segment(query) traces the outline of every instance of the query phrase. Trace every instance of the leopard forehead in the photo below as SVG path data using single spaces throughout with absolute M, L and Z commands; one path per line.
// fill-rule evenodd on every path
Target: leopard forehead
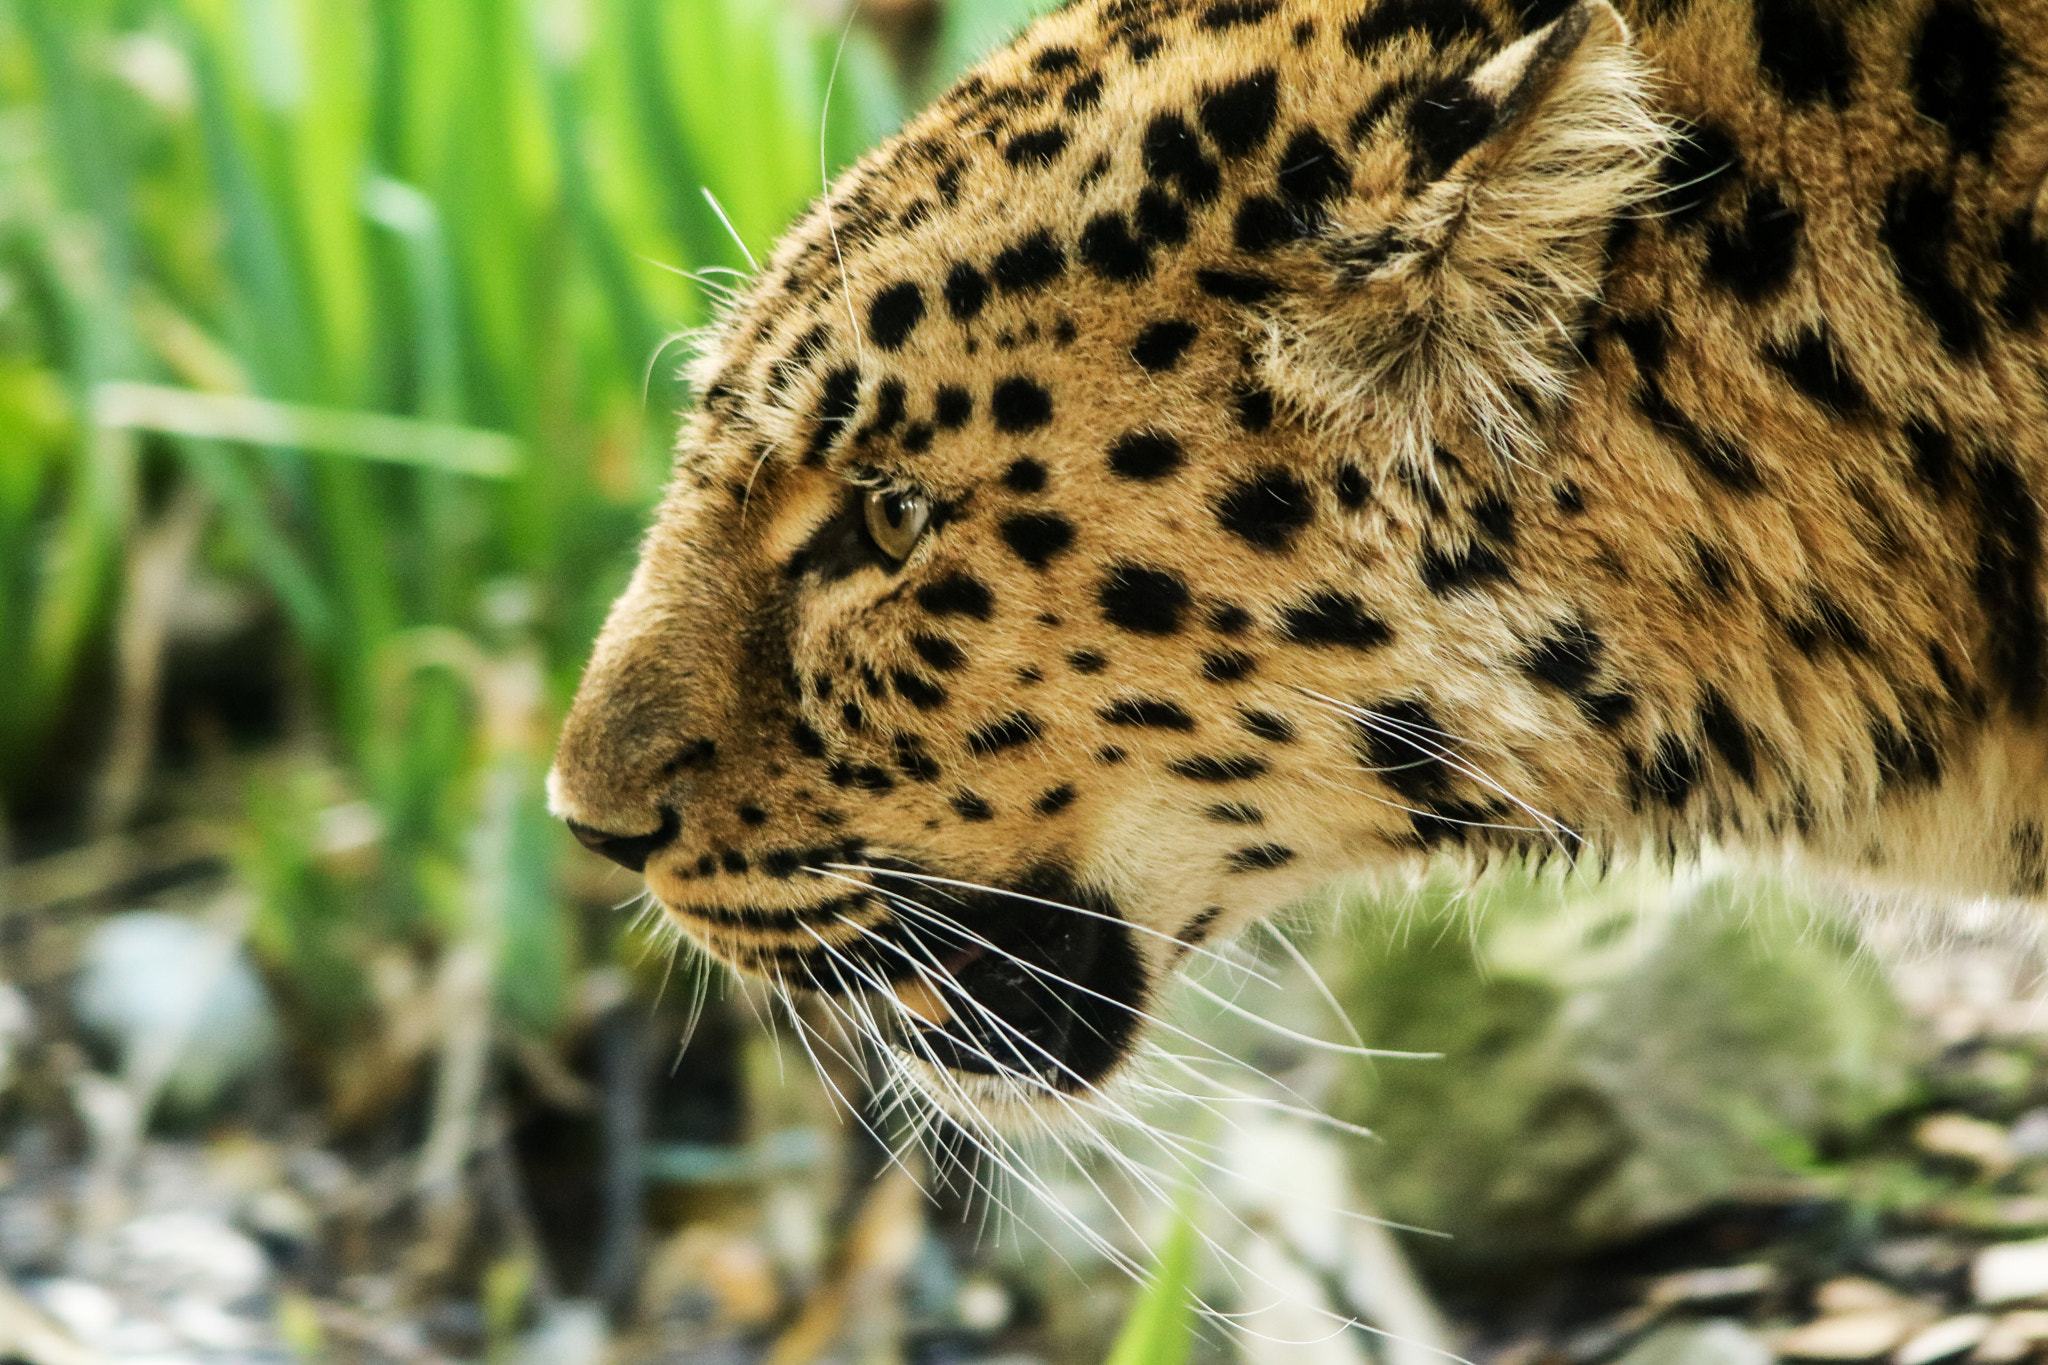
M 2036 760 L 1986 760 L 1994 730 L 2040 712 L 2043 391 L 1989 376 L 2039 372 L 2048 257 L 2034 222 L 2048 112 L 2014 73 L 2048 63 L 2012 4 L 1878 0 L 1845 19 L 1825 0 L 1626 5 L 1634 30 L 1603 0 L 1097 0 L 1050 15 L 849 172 L 793 230 L 706 346 L 668 500 L 593 655 L 552 776 L 555 805 L 593 846 L 634 867 L 697 940 L 739 967 L 826 990 L 901 991 L 923 1063 L 1092 1084 L 1132 1055 L 1138 1015 L 1181 960 L 1342 869 L 1409 867 L 1445 849 L 1534 854 L 1760 835 L 1900 862 L 1949 791 L 1975 790 L 1966 858 L 1994 887 L 2039 886 L 2044 812 L 2015 797 Z M 867 500 L 886 492 L 927 498 L 930 524 L 900 561 L 866 529 Z

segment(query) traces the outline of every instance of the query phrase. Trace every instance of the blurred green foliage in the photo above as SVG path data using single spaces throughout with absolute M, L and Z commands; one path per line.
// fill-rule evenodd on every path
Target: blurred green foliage
M 195 498 L 204 520 L 199 570 L 260 591 L 286 629 L 303 742 L 320 752 L 319 778 L 265 769 L 248 783 L 244 864 L 263 901 L 255 942 L 312 1021 L 339 1028 L 360 1008 L 376 944 L 445 942 L 483 881 L 506 890 L 494 912 L 503 1011 L 521 1027 L 544 1033 L 561 1005 L 577 950 L 551 878 L 560 833 L 543 816 L 539 783 L 555 723 L 607 604 L 624 580 L 688 395 L 678 373 L 694 330 L 819 188 L 979 51 L 1044 6 L 1025 0 L 966 0 L 943 11 L 931 42 L 893 51 L 869 28 L 787 0 L 0 0 L 0 676 L 0 820 L 49 847 L 90 829 L 88 782 L 53 782 L 51 773 L 104 763 L 127 575 L 150 532 Z M 298 405 L 260 411 L 327 431 L 320 450 L 264 445 L 163 413 L 193 393 Z M 322 820 L 353 801 L 371 812 L 378 851 L 369 864 L 323 854 Z M 499 433 L 516 441 L 517 469 L 498 479 L 451 472 L 469 432 Z M 510 660 L 538 660 L 541 693 L 489 734 Z M 494 817 L 484 789 L 491 771 L 520 772 L 518 800 Z

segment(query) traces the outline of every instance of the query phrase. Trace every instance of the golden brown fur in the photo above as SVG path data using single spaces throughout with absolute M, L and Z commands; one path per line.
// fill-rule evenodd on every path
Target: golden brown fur
M 646 876 L 675 921 L 728 962 L 836 990 L 894 985 L 912 1054 L 1085 1089 L 1129 1055 L 1134 1035 L 1097 1008 L 1078 1025 L 1108 1040 L 1091 1052 L 1015 1000 L 975 1014 L 993 951 L 1028 976 L 1080 972 L 1128 1018 L 1192 942 L 1254 921 L 1334 872 L 1414 864 L 1440 850 L 1681 853 L 1708 839 L 1788 846 L 1933 885 L 2036 897 L 2047 883 L 2041 496 L 2048 459 L 2048 253 L 2036 214 L 2048 167 L 2048 5 L 2035 0 L 1669 0 L 1628 4 L 1438 0 L 1097 0 L 1051 16 L 849 173 L 787 240 L 707 349 L 672 488 L 584 677 L 551 785 L 557 810 Z M 936 522 L 900 567 L 861 536 L 862 485 L 929 492 Z M 1045 901 L 1078 904 L 1101 937 L 1046 948 Z M 919 873 L 995 888 L 953 900 Z

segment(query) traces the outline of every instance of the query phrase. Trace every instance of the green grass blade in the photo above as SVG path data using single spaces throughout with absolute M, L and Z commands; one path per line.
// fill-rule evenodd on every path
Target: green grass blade
M 1183 1204 L 1160 1250 L 1156 1271 L 1135 1302 L 1107 1358 L 1106 1365 L 1184 1365 L 1190 1354 L 1193 1340 L 1194 1306 L 1192 1288 L 1198 1235 L 1193 1212 Z

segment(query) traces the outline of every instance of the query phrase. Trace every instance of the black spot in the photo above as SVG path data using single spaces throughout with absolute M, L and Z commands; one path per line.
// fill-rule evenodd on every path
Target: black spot
M 904 451 L 910 454 L 921 454 L 929 449 L 935 434 L 933 426 L 925 422 L 920 421 L 911 423 L 905 428 L 901 443 Z
M 1334 482 L 1334 490 L 1339 503 L 1347 509 L 1355 511 L 1361 509 L 1371 497 L 1371 485 L 1363 472 L 1354 464 L 1347 462 L 1339 466 Z
M 1498 111 L 1494 103 L 1461 77 L 1447 77 L 1422 89 L 1408 113 L 1415 176 L 1425 181 L 1438 179 L 1460 159 L 1492 132 Z
M 1190 601 L 1190 591 L 1182 580 L 1166 571 L 1130 564 L 1117 564 L 1106 573 L 1097 595 L 1105 620 L 1123 629 L 1142 634 L 1163 635 L 1179 632 Z
M 715 761 L 717 750 L 716 740 L 708 738 L 696 738 L 685 742 L 661 767 L 660 772 L 664 778 L 679 772 L 707 768 Z
M 717 869 L 717 862 L 711 854 L 706 853 L 701 855 L 696 859 L 695 866 L 699 876 L 713 876 Z
M 1044 428 L 1052 419 L 1052 401 L 1049 392 L 1037 382 L 1021 376 L 1012 376 L 997 382 L 992 395 L 991 408 L 996 430 L 1010 434 L 1021 434 Z
M 1243 635 L 1254 623 L 1254 617 L 1243 607 L 1229 603 L 1223 603 L 1212 610 L 1208 618 L 1209 627 L 1220 634 L 1233 637 Z
M 1175 938 L 1188 948 L 1196 947 L 1206 940 L 1214 924 L 1225 912 L 1222 906 L 1208 906 L 1192 918 L 1176 933 Z
M 1668 330 L 1662 316 L 1655 314 L 1617 316 L 1612 323 L 1612 330 L 1629 351 L 1639 375 L 1646 379 L 1654 379 L 1664 367 L 1668 343 Z
M 1243 305 L 1256 304 L 1266 299 L 1279 290 L 1280 286 L 1271 278 L 1252 272 L 1223 270 L 1204 268 L 1196 271 L 1196 285 L 1203 293 L 1223 301 Z
M 1119 765 L 1126 761 L 1128 757 L 1127 752 L 1119 746 L 1110 745 L 1098 749 L 1095 754 L 1096 761 L 1106 766 L 1114 766 Z
M 1349 594 L 1326 590 L 1281 610 L 1279 631 L 1283 638 L 1299 644 L 1332 645 L 1363 649 L 1375 648 L 1390 642 L 1394 634 L 1383 621 L 1367 612 L 1359 599 Z
M 955 812 L 964 820 L 972 822 L 984 822 L 994 819 L 994 808 L 984 799 L 972 791 L 962 790 L 952 797 L 949 803 Z
M 1221 188 L 1220 165 L 1204 153 L 1199 137 L 1183 118 L 1175 114 L 1161 114 L 1148 124 L 1142 143 L 1142 163 L 1150 180 L 1176 185 L 1183 200 L 1197 206 L 1213 202 Z
M 929 665 L 942 671 L 956 670 L 966 663 L 966 655 L 957 643 L 944 637 L 920 633 L 912 636 L 910 642 L 914 651 Z
M 973 409 L 972 395 L 966 388 L 950 385 L 942 385 L 936 390 L 934 419 L 939 429 L 954 430 L 963 426 L 970 420 Z
M 1108 661 L 1104 655 L 1092 650 L 1075 650 L 1066 655 L 1068 664 L 1075 672 L 1086 675 L 1100 674 L 1107 667 Z
M 1195 324 L 1179 319 L 1169 319 L 1149 324 L 1141 330 L 1130 349 L 1131 358 L 1146 370 L 1153 372 L 1169 371 L 1176 367 L 1198 333 Z
M 969 734 L 967 744 L 970 751 L 978 756 L 988 756 L 1022 745 L 1038 738 L 1042 732 L 1039 722 L 1028 713 L 1016 712 L 985 725 Z
M 1247 431 L 1263 432 L 1271 427 L 1274 415 L 1274 398 L 1269 391 L 1260 387 L 1248 387 L 1239 390 L 1236 395 L 1236 405 L 1239 424 Z
M 827 751 L 822 737 L 807 723 L 800 720 L 791 725 L 790 737 L 793 744 L 803 756 L 815 759 L 823 757 Z
M 1245 730 L 1263 740 L 1274 743 L 1291 743 L 1296 735 L 1294 724 L 1283 716 L 1264 710 L 1246 708 L 1239 712 L 1239 723 Z
M 1903 432 L 1911 448 L 1915 471 L 1929 489 L 1939 495 L 1945 495 L 1953 488 L 1956 454 L 1953 438 L 1945 431 L 1925 419 L 1915 417 L 1904 423 Z
M 876 409 L 872 419 L 855 434 L 855 443 L 862 446 L 877 437 L 886 435 L 902 422 L 906 411 L 906 387 L 902 380 L 892 377 L 880 382 L 876 391 Z
M 735 810 L 741 822 L 750 826 L 758 826 L 765 823 L 768 818 L 767 812 L 760 807 L 750 804 L 742 804 Z
M 1343 41 L 1353 56 L 1362 59 L 1375 50 L 1409 34 L 1420 35 L 1439 48 L 1466 38 L 1490 38 L 1492 28 L 1482 13 L 1466 0 L 1384 0 L 1350 22 L 1343 31 Z
M 1747 302 L 1760 303 L 1773 296 L 1789 282 L 1796 266 L 1803 223 L 1800 213 L 1785 203 L 1775 186 L 1755 187 L 1746 200 L 1741 223 L 1717 225 L 1708 235 L 1705 268 L 1708 277 Z
M 1198 107 L 1198 119 L 1202 127 L 1226 156 L 1237 158 L 1248 156 L 1264 145 L 1272 130 L 1278 107 L 1277 73 L 1267 68 L 1203 95 Z
M 1414 699 L 1396 699 L 1365 706 L 1354 722 L 1353 748 L 1362 764 L 1398 795 L 1411 804 L 1427 805 L 1449 797 L 1455 772 L 1449 761 L 1456 754 L 1428 706 Z
M 1184 463 L 1184 453 L 1180 445 L 1172 436 L 1157 431 L 1138 431 L 1121 437 L 1109 447 L 1107 455 L 1109 467 L 1113 473 L 1122 478 L 1147 481 L 1163 478 L 1177 471 Z
M 736 850 L 724 850 L 719 857 L 723 870 L 730 874 L 737 875 L 746 873 L 749 869 L 749 863 L 744 853 Z
M 2048 649 L 2048 616 L 2044 616 L 2039 580 L 2042 556 L 2041 515 L 2033 494 L 2006 454 L 1990 450 L 1981 455 L 1975 477 L 1978 531 L 1973 588 L 1989 622 L 1989 671 L 1998 679 L 2015 710 L 2029 720 L 2039 714 L 2044 694 L 2044 649 Z
M 1704 432 L 1669 400 L 1658 383 L 1650 381 L 1640 385 L 1635 393 L 1635 400 L 1651 423 L 1664 434 L 1676 441 L 1702 471 L 1732 491 L 1747 494 L 1761 492 L 1763 484 L 1759 471 L 1749 453 L 1729 439 Z
M 900 348 L 924 316 L 925 304 L 921 289 L 914 283 L 905 281 L 892 285 L 877 295 L 870 304 L 868 322 L 871 339 L 884 350 L 894 351 Z
M 956 263 L 950 269 L 942 291 L 950 312 L 955 319 L 962 321 L 971 320 L 980 313 L 986 302 L 989 292 L 988 280 L 980 271 L 965 263 Z
M 864 728 L 864 712 L 857 702 L 850 701 L 843 703 L 840 709 L 842 720 L 848 730 L 859 734 Z
M 1080 113 L 1093 108 L 1099 102 L 1103 86 L 1103 76 L 1098 72 L 1082 76 L 1071 84 L 1062 97 L 1062 108 L 1069 113 Z
M 853 417 L 858 405 L 860 375 L 858 369 L 850 365 L 836 368 L 824 377 L 815 411 L 815 429 L 806 453 L 806 462 L 815 462 L 840 434 Z
M 1140 281 L 1151 275 L 1152 265 L 1149 247 L 1133 234 L 1127 221 L 1120 213 L 1110 212 L 1098 215 L 1089 221 L 1080 236 L 1079 253 L 1084 263 L 1101 276 L 1112 281 L 1128 283 Z
M 1513 504 L 1499 492 L 1488 492 L 1474 501 L 1469 508 L 1470 514 L 1484 532 L 1503 545 L 1512 545 L 1515 538 L 1515 514 Z
M 1144 65 L 1163 47 L 1163 41 L 1158 35 L 1149 33 L 1132 39 L 1126 47 L 1134 65 Z
M 991 263 L 990 274 L 997 288 L 1005 293 L 1016 294 L 1044 287 L 1059 276 L 1066 267 L 1065 253 L 1048 230 L 1040 229 L 999 252 Z
M 1575 481 L 1565 480 L 1552 489 L 1552 499 L 1554 504 L 1561 512 L 1575 516 L 1584 513 L 1585 505 L 1583 491 Z
M 999 523 L 999 531 L 1004 541 L 1016 556 L 1033 567 L 1042 569 L 1055 557 L 1069 548 L 1074 540 L 1074 527 L 1064 517 L 1050 513 L 1021 513 L 1004 516 Z
M 1345 191 L 1349 184 L 1349 170 L 1337 151 L 1314 129 L 1306 129 L 1294 134 L 1283 151 L 1277 179 L 1281 194 L 1305 214 Z
M 923 738 L 909 734 L 899 734 L 894 738 L 895 760 L 900 771 L 915 781 L 924 782 L 936 781 L 942 774 L 942 768 L 925 749 Z
M 1715 688 L 1704 689 L 1698 711 L 1699 724 L 1706 739 L 1745 786 L 1755 790 L 1757 769 L 1752 736 L 1724 696 Z
M 1240 205 L 1233 224 L 1233 241 L 1239 250 L 1252 254 L 1263 254 L 1277 247 L 1300 239 L 1306 234 L 1307 225 L 1304 219 L 1280 200 L 1266 195 L 1254 195 L 1246 198 Z
M 1012 137 L 1003 150 L 1005 159 L 1012 167 L 1036 166 L 1041 168 L 1050 166 L 1065 149 L 1069 141 L 1069 135 L 1063 127 L 1056 125 L 1020 133 Z
M 1578 694 L 1589 686 L 1597 672 L 1604 644 L 1597 634 L 1578 622 L 1562 622 L 1532 647 L 1523 660 L 1522 666 L 1530 675 L 1569 694 Z
M 1583 696 L 1577 699 L 1579 709 L 1588 722 L 1604 730 L 1612 730 L 1635 712 L 1635 698 L 1628 693 L 1619 690 Z
M 1841 21 L 1822 13 L 1815 0 L 1756 0 L 1753 13 L 1761 68 L 1789 100 L 1806 105 L 1823 100 L 1838 107 L 1846 104 L 1855 68 Z
M 2048 243 L 2034 230 L 2032 210 L 2023 207 L 2010 218 L 2001 232 L 1999 255 L 2007 270 L 2006 280 L 1999 293 L 1997 304 L 2000 314 L 2008 324 L 2016 329 L 2030 329 L 2037 316 L 2048 304 Z
M 916 593 L 916 600 L 923 609 L 935 615 L 964 615 L 979 620 L 989 620 L 995 603 L 992 594 L 980 581 L 970 576 L 955 572 L 920 587 Z
M 1068 808 L 1078 796 L 1074 787 L 1068 784 L 1062 784 L 1040 794 L 1033 802 L 1033 808 L 1039 816 L 1050 817 Z
M 1981 319 L 1968 296 L 1953 278 L 1948 261 L 1949 241 L 1955 220 L 1952 192 L 1921 175 L 1901 179 L 1889 192 L 1878 234 L 1902 287 L 1928 317 L 1944 347 L 1954 355 L 1974 353 L 1981 340 Z
M 1043 49 L 1033 57 L 1031 64 L 1032 69 L 1041 73 L 1053 74 L 1073 69 L 1080 64 L 1080 54 L 1074 47 L 1063 45 L 1054 45 Z
M 1719 123 L 1703 122 L 1689 125 L 1663 158 L 1658 173 L 1659 191 L 1650 208 L 1671 228 L 1687 228 L 1698 222 L 1718 201 L 1724 190 L 1741 174 L 1741 156 L 1731 135 Z
M 1203 813 L 1206 818 L 1213 822 L 1238 826 L 1256 826 L 1264 824 L 1264 815 L 1257 807 L 1241 802 L 1228 802 L 1209 806 Z
M 1637 790 L 1644 795 L 1659 800 L 1672 810 L 1683 808 L 1701 776 L 1701 758 L 1697 751 L 1674 736 L 1666 734 L 1660 738 L 1653 754 L 1647 762 L 1637 760 L 1634 764 L 1633 780 Z
M 1912 54 L 1909 79 L 1917 109 L 1946 127 L 1958 152 L 1989 158 L 2008 110 L 2005 88 L 2010 61 L 2005 41 L 1974 4 L 1959 0 L 1937 0 L 1921 29 Z
M 1909 718 L 1903 726 L 1881 717 L 1872 717 L 1869 728 L 1881 783 L 1887 789 L 1908 789 L 1918 786 L 1939 786 L 1942 775 L 1941 755 L 1934 737 Z
M 1015 460 L 1007 467 L 1002 476 L 1002 482 L 1006 488 L 1022 493 L 1037 493 L 1043 491 L 1047 484 L 1047 471 L 1044 465 L 1036 459 L 1026 457 Z
M 1511 581 L 1508 565 L 1489 547 L 1476 541 L 1449 548 L 1432 546 L 1424 552 L 1419 564 L 1421 580 L 1431 593 L 1445 597 L 1453 592 L 1472 592 L 1493 581 Z
M 1212 30 L 1222 30 L 1237 26 L 1251 25 L 1264 20 L 1278 9 L 1277 0 L 1221 0 L 1205 10 L 1200 19 L 1201 27 Z
M 1184 732 L 1194 731 L 1195 721 L 1184 708 L 1173 701 L 1141 697 L 1119 698 L 1097 713 L 1103 721 L 1113 725 L 1163 729 Z
M 1257 660 L 1251 655 L 1235 650 L 1226 650 L 1204 654 L 1202 661 L 1202 676 L 1208 681 L 1221 684 L 1239 681 L 1250 674 L 1256 667 Z
M 886 771 L 875 765 L 865 764 L 856 765 L 842 761 L 830 765 L 827 775 L 834 785 L 844 788 L 854 787 L 871 791 L 889 791 L 895 787 L 894 780 Z
M 1147 241 L 1167 245 L 1179 245 L 1187 239 L 1190 225 L 1187 210 L 1177 197 L 1155 185 L 1149 185 L 1140 192 L 1136 205 L 1135 220 L 1138 233 Z
M 1851 415 L 1864 411 L 1868 405 L 1867 393 L 1836 350 L 1826 328 L 1817 326 L 1804 330 L 1791 343 L 1769 342 L 1763 349 L 1764 358 L 1777 368 L 1809 399 L 1838 415 Z
M 1868 655 L 1872 645 L 1860 624 L 1837 602 L 1825 593 L 1816 592 L 1810 597 L 1804 613 L 1783 623 L 1788 638 L 1804 654 L 1810 657 L 1816 656 L 1824 645 L 1832 645 L 1854 653 Z
M 1291 848 L 1279 844 L 1269 843 L 1236 850 L 1226 855 L 1226 870 L 1232 873 L 1249 873 L 1276 869 L 1293 860 L 1295 853 Z
M 1269 769 L 1264 760 L 1248 755 L 1207 756 L 1201 755 L 1169 762 L 1166 769 L 1174 775 L 1188 780 L 1212 784 L 1224 784 L 1257 779 Z
M 1269 552 L 1285 550 L 1296 534 L 1313 520 L 1316 505 L 1313 492 L 1291 473 L 1283 469 L 1269 468 L 1231 486 L 1216 504 L 1217 519 L 1224 528 L 1258 548 Z
M 1730 599 L 1736 581 L 1733 569 L 1726 556 L 1719 550 L 1697 536 L 1688 535 L 1689 547 L 1699 578 L 1713 596 L 1725 601 Z

